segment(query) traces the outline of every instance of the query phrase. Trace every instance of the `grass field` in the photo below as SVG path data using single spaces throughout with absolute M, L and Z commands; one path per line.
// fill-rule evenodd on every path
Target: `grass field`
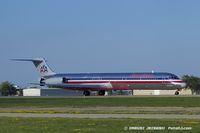
M 97 97 L 88 97 L 66 98 L 4 98 L 0 98 L 0 113 L 6 112 L 29 113 L 85 113 L 89 114 L 92 113 L 107 113 L 105 114 L 113 113 L 118 114 L 123 113 L 127 114 L 131 113 L 140 113 L 144 114 L 149 113 L 158 114 L 156 113 L 165 114 L 200 114 L 200 97 L 180 97 L 178 96 L 168 97 L 163 97 Z M 195 133 L 199 133 L 200 129 L 200 120 L 188 120 L 166 119 L 123 119 L 84 119 L 62 118 L 16 118 L 0 117 L 0 132 L 5 133 L 33 133 L 37 132 L 52 133 L 91 133 L 95 132 L 96 133 L 106 132 L 113 133 L 130 132 L 139 133 L 144 132 L 151 133 L 156 131 L 132 131 L 124 130 L 124 127 L 133 127 L 137 126 L 146 128 L 155 126 L 158 127 L 164 127 L 167 129 L 160 131 L 155 132 L 172 133 L 176 132 L 180 133 L 184 132 Z M 168 127 L 192 127 L 191 131 L 185 131 L 167 130 Z M 171 110 L 175 108 L 178 108 L 178 110 Z M 141 109 L 136 109 L 141 107 Z
M 134 119 L 75 119 L 53 118 L 10 118 L 2 117 L 4 118 L 0 118 L 0 124 L 1 132 L 4 133 L 36 133 L 46 133 L 44 132 L 53 133 L 103 133 L 101 132 L 108 133 L 123 133 L 121 132 L 127 133 L 132 132 L 137 133 L 146 132 L 150 133 L 151 132 L 155 132 L 155 131 L 130 131 L 124 130 L 124 127 L 132 127 L 137 126 L 141 127 L 144 126 L 145 128 L 154 126 L 158 127 L 159 126 L 164 127 L 167 129 L 160 131 L 156 131 L 157 132 L 168 133 L 180 132 L 179 133 L 183 132 L 192 133 L 199 133 L 200 129 L 200 120 L 156 120 Z M 188 131 L 167 130 L 168 127 L 192 127 L 192 130 Z
M 93 98 L 84 98 L 78 97 L 80 98 L 1 98 L 0 101 L 0 107 L 26 107 L 24 106 L 33 107 L 89 107 L 106 106 L 110 107 L 112 106 L 116 107 L 120 106 L 135 107 L 200 107 L 200 97 L 115 97 L 107 98 L 109 97 Z

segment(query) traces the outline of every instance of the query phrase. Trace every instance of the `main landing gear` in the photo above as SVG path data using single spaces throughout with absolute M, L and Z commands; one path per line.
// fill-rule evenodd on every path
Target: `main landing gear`
M 179 95 L 180 92 L 179 91 L 181 90 L 177 90 L 175 93 L 175 95 Z
M 103 96 L 105 95 L 105 90 L 100 90 L 99 92 L 98 90 L 98 95 Z
M 101 90 L 99 91 L 98 92 L 99 97 L 100 96 L 104 96 L 105 94 L 105 90 Z M 91 92 L 89 91 L 83 91 L 83 95 L 86 96 L 90 96 Z

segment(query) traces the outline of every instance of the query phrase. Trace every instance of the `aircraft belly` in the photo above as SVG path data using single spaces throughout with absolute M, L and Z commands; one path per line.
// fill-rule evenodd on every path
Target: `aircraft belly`
M 160 90 L 172 90 L 180 88 L 179 87 L 179 86 L 171 84 L 167 84 L 163 83 L 164 84 L 132 84 L 128 85 L 129 87 L 129 89 L 147 89 L 152 90 L 150 89 L 155 90 L 157 90 L 155 89 Z

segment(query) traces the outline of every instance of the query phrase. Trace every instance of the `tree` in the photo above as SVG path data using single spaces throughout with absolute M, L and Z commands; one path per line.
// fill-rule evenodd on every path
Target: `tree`
M 186 81 L 187 86 L 186 84 L 186 88 L 192 89 L 191 90 L 193 95 L 195 92 L 195 94 L 199 94 L 200 92 L 200 78 L 192 75 L 184 75 L 182 78 L 185 83 Z
M 3 96 L 14 95 L 16 94 L 16 89 L 13 84 L 7 81 L 3 82 L 0 84 L 0 90 Z

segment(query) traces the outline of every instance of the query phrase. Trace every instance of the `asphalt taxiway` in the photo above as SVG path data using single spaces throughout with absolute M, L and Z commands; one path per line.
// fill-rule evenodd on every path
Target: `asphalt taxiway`
M 112 95 L 110 96 L 0 96 L 0 99 L 9 98 L 17 99 L 22 98 L 22 99 L 25 98 L 45 98 L 43 99 L 48 98 L 46 99 L 51 98 L 136 98 L 134 97 L 138 98 L 137 97 L 141 98 L 145 97 L 144 98 L 148 97 L 152 98 L 150 97 L 200 97 L 200 95 Z

